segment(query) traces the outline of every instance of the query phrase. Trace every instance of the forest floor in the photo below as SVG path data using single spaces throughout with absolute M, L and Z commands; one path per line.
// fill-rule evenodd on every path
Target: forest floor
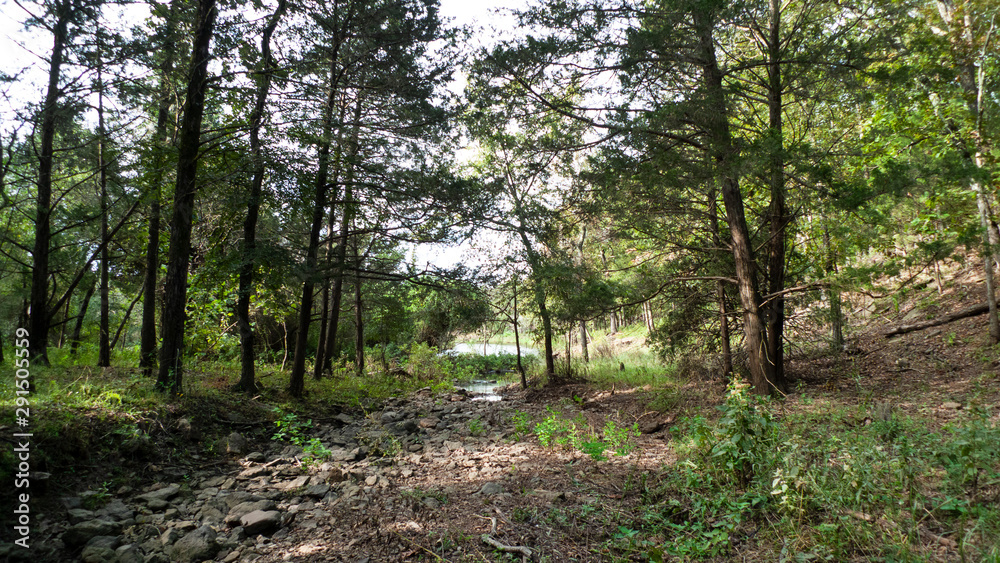
M 727 402 L 726 382 L 701 375 L 650 373 L 642 386 L 604 385 L 581 379 L 522 390 L 511 385 L 498 402 L 477 401 L 466 393 L 427 389 L 358 411 L 318 402 L 297 415 L 274 411 L 268 401 L 197 402 L 135 421 L 141 436 L 120 436 L 96 410 L 86 433 L 77 429 L 36 447 L 50 449 L 46 490 L 33 506 L 31 550 L 0 544 L 0 557 L 13 561 L 106 561 L 158 563 L 173 561 L 336 561 L 364 563 L 403 561 L 996 561 L 1000 556 L 1000 469 L 997 446 L 1000 396 L 1000 351 L 988 345 L 985 315 L 890 338 L 883 336 L 888 328 L 931 318 L 974 304 L 982 293 L 979 281 L 969 273 L 950 282 L 943 296 L 928 290 L 860 321 L 843 353 L 797 350 L 787 360 L 792 392 L 767 406 L 767 420 L 752 408 L 743 412 L 741 432 L 781 425 L 767 475 L 752 476 L 717 465 L 712 459 L 748 460 L 752 468 L 762 459 L 716 448 L 735 412 L 719 412 Z M 4 542 L 14 537 L 7 521 Z

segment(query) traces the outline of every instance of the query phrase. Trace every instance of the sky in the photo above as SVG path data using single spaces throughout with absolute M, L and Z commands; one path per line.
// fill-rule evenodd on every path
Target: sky
M 11 0 L 0 0 L 0 61 L 0 71 L 10 74 L 18 74 L 17 84 L 4 86 L 0 94 L 13 99 L 0 100 L 0 134 L 7 136 L 16 120 L 12 107 L 20 105 L 17 100 L 39 100 L 43 94 L 47 67 L 45 60 L 53 47 L 51 37 L 39 32 L 23 33 L 21 21 L 26 17 L 24 11 Z M 468 46 L 471 50 L 490 44 L 495 30 L 508 31 L 515 25 L 512 17 L 503 12 L 508 9 L 525 7 L 527 0 L 440 0 L 440 14 L 454 26 L 468 25 L 478 28 Z M 425 245 L 414 250 L 418 266 L 428 263 L 441 267 L 449 267 L 461 262 L 471 265 L 476 264 L 478 253 L 468 243 L 460 246 Z M 457 72 L 453 91 L 461 91 L 464 87 L 465 77 Z M 33 4 L 29 2 L 23 5 L 30 8 Z M 30 69 L 26 72 L 20 72 L 26 68 Z

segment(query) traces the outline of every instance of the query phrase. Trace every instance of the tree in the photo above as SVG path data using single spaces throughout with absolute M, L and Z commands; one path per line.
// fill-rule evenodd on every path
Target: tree
M 187 284 L 194 202 L 197 190 L 197 176 L 202 120 L 208 81 L 209 50 L 217 12 L 215 0 L 199 0 L 197 22 L 193 36 L 191 60 L 184 114 L 178 141 L 178 163 L 171 231 L 167 273 L 164 284 L 164 304 L 161 333 L 163 339 L 159 362 L 158 385 L 174 394 L 181 394 L 183 381 L 182 360 L 187 300 Z

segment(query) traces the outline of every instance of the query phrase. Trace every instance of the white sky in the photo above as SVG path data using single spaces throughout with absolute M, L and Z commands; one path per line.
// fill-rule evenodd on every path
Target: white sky
M 9 135 L 16 121 L 14 107 L 23 105 L 16 100 L 29 100 L 42 99 L 47 67 L 45 60 L 51 52 L 52 38 L 36 30 L 30 33 L 23 32 L 24 11 L 10 0 L 0 0 L 0 71 L 19 77 L 17 84 L 0 86 L 0 134 Z M 513 18 L 505 10 L 524 7 L 528 0 L 440 0 L 440 14 L 454 26 L 469 25 L 478 28 L 468 46 L 471 50 L 490 45 L 497 30 L 510 31 L 514 25 Z M 428 262 L 445 267 L 461 262 L 471 265 L 481 263 L 481 255 L 468 244 L 464 244 L 459 247 L 450 247 L 439 245 L 425 245 L 415 249 L 415 256 L 419 267 Z M 456 72 L 456 83 L 452 90 L 460 91 L 464 88 L 465 76 Z M 25 3 L 26 7 L 32 9 L 32 3 Z M 1 99 L 7 96 L 14 99 Z

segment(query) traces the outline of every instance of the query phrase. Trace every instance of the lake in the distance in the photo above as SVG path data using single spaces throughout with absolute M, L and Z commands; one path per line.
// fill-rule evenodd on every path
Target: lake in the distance
M 441 353 L 453 355 L 464 354 L 494 355 L 499 354 L 504 354 L 517 355 L 517 346 L 510 344 L 472 343 L 457 343 L 450 349 Z M 521 346 L 521 355 L 538 355 L 538 350 L 530 347 Z

